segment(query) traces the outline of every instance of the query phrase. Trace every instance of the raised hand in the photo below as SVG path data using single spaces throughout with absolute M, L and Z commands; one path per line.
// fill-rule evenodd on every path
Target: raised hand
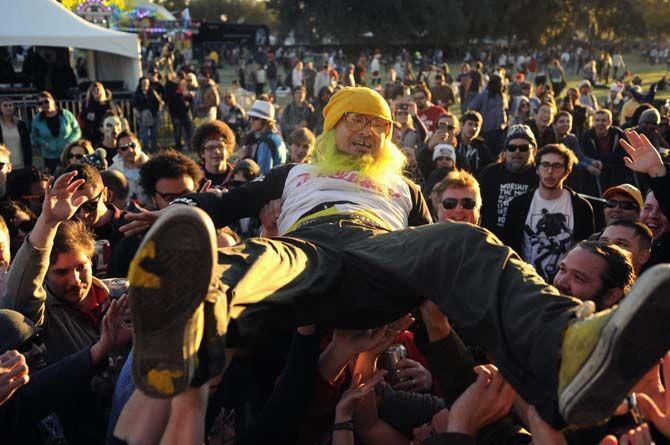
M 151 211 L 141 208 L 139 213 L 128 213 L 126 216 L 127 223 L 118 229 L 126 236 L 131 236 L 146 231 L 162 214 L 163 210 L 155 211 Z
M 358 374 L 353 377 L 350 387 L 343 393 L 336 407 L 336 414 L 335 421 L 338 422 L 350 420 L 357 403 L 365 397 L 379 383 L 383 381 L 386 371 L 380 370 L 375 373 L 367 382 L 361 383 L 361 375 Z
M 516 394 L 513 388 L 504 379 L 496 367 L 492 365 L 482 365 L 475 368 L 477 379 L 453 404 L 450 413 L 448 432 L 458 432 L 473 435 L 481 428 L 501 418 L 509 412 Z
M 84 179 L 72 180 L 78 173 L 74 171 L 63 175 L 54 182 L 53 178 L 50 178 L 48 186 L 46 187 L 41 216 L 45 221 L 53 224 L 62 222 L 71 219 L 82 204 L 87 201 L 87 197 L 83 196 L 73 199 L 74 193 L 85 183 Z
M 115 350 L 130 342 L 132 335 L 132 331 L 123 322 L 129 306 L 128 298 L 125 294 L 117 300 L 112 300 L 110 305 L 102 321 L 101 336 L 97 343 L 92 346 L 91 351 L 92 361 L 97 364 Z
M 6 402 L 14 393 L 17 389 L 29 382 L 28 367 L 25 361 L 25 357 L 16 351 L 12 350 L 0 355 L 0 405 Z
M 647 174 L 653 177 L 662 176 L 666 175 L 666 170 L 659 153 L 649 140 L 644 134 L 640 134 L 633 130 L 629 130 L 624 133 L 627 140 L 620 139 L 620 143 L 629 156 L 624 157 L 625 165 L 633 171 Z
M 651 436 L 648 425 L 646 423 L 630 430 L 621 436 L 617 442 L 616 436 L 610 435 L 606 436 L 600 443 L 599 445 L 651 445 L 654 443 Z
M 654 425 L 666 438 L 670 438 L 670 416 L 663 412 L 650 397 L 643 393 L 637 393 L 637 399 L 638 405 L 645 419 L 650 420 Z

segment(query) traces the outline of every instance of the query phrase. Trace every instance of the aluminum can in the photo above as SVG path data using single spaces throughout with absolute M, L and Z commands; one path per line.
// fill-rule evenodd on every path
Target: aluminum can
M 378 367 L 387 371 L 386 377 L 391 385 L 395 385 L 400 382 L 399 371 L 397 366 L 398 362 L 407 356 L 407 350 L 402 344 L 394 344 L 381 354 L 378 360 Z
M 124 278 L 110 278 L 102 280 L 106 285 L 108 287 L 109 291 L 110 298 L 114 299 L 118 299 L 124 294 L 128 292 L 128 280 Z

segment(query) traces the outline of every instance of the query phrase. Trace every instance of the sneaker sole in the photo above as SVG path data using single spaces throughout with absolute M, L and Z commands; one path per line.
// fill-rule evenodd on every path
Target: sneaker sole
M 216 236 L 212 222 L 202 210 L 186 206 L 174 206 L 152 226 L 146 235 L 129 269 L 129 295 L 133 327 L 133 377 L 136 386 L 151 397 L 166 398 L 179 393 L 188 387 L 198 365 L 197 354 L 202 337 L 204 320 L 203 303 L 212 279 L 216 245 Z
M 670 265 L 662 264 L 651 268 L 639 277 L 637 281 L 611 318 L 604 327 L 596 347 L 578 373 L 559 396 L 559 410 L 566 422 L 573 425 L 585 425 L 597 423 L 610 416 L 632 388 L 670 348 L 670 331 L 667 327 L 667 321 L 670 310 Z

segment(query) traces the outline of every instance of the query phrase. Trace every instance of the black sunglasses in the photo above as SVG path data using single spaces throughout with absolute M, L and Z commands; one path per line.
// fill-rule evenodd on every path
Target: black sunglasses
M 82 154 L 73 154 L 71 153 L 67 155 L 68 159 L 72 159 L 75 158 L 79 160 L 84 158 L 84 155 Z
M 130 148 L 134 148 L 133 149 L 137 147 L 137 145 L 135 142 L 131 142 L 125 145 L 120 145 L 118 148 L 118 150 L 123 151 L 125 151 Z
M 638 206 L 635 202 L 627 201 L 621 201 L 612 199 L 608 199 L 605 204 L 605 207 L 610 209 L 618 207 L 625 211 L 640 210 Z
M 104 189 L 94 198 L 84 203 L 80 206 L 80 209 L 82 209 L 88 212 L 92 212 L 96 210 L 98 206 L 102 196 Z
M 463 209 L 470 210 L 474 209 L 476 205 L 476 201 L 471 198 L 455 199 L 457 198 L 447 198 L 442 201 L 442 206 L 447 210 L 451 210 L 456 208 L 460 204 Z
M 15 226 L 17 230 L 19 230 L 24 233 L 28 233 L 32 231 L 36 223 L 36 221 L 31 219 L 29 220 L 22 221 L 22 222 Z
M 511 144 L 506 146 L 506 151 L 511 152 L 519 151 L 523 153 L 527 152 L 530 150 L 531 146 L 530 144 L 519 145 L 515 145 Z

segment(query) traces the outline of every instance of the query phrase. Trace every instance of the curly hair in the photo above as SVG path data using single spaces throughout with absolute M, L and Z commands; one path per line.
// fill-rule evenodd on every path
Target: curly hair
M 196 186 L 202 181 L 203 174 L 198 164 L 189 157 L 183 154 L 173 150 L 166 150 L 160 152 L 140 167 L 140 178 L 139 182 L 144 191 L 151 197 L 156 193 L 156 184 L 160 179 L 167 178 L 177 178 L 183 175 L 188 176 L 192 178 Z
M 191 139 L 191 146 L 202 156 L 206 142 L 213 140 L 221 140 L 224 144 L 227 154 L 231 155 L 236 143 L 235 135 L 234 133 L 227 124 L 219 120 L 214 120 L 198 126 Z

